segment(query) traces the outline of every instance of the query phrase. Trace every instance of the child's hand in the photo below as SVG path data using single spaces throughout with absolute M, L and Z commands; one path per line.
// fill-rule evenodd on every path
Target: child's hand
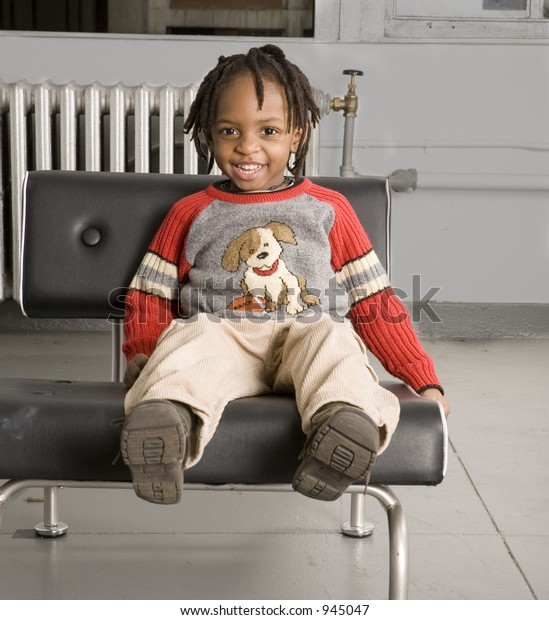
M 149 359 L 147 355 L 139 353 L 129 362 L 124 375 L 124 383 L 126 387 L 131 388 L 137 379 L 145 365 Z
M 438 389 L 434 388 L 429 388 L 422 392 L 420 396 L 433 400 L 438 401 L 442 405 L 446 418 L 448 418 L 450 411 L 450 406 L 448 402 L 442 393 Z

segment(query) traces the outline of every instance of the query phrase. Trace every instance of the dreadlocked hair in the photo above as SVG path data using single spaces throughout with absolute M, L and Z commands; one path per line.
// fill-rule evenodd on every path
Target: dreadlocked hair
M 247 54 L 238 54 L 227 57 L 219 57 L 217 65 L 205 77 L 201 84 L 184 125 L 184 132 L 189 133 L 200 157 L 208 162 L 208 173 L 212 169 L 214 162 L 213 154 L 204 149 L 201 139 L 202 133 L 210 131 L 215 122 L 219 97 L 224 88 L 233 78 L 244 73 L 250 73 L 255 83 L 256 92 L 260 109 L 264 101 L 264 80 L 273 81 L 281 86 L 284 92 L 288 113 L 289 130 L 296 128 L 302 129 L 302 135 L 296 151 L 293 164 L 288 164 L 289 171 L 297 178 L 302 176 L 311 135 L 311 130 L 320 120 L 319 109 L 315 101 L 309 80 L 298 67 L 286 59 L 283 51 L 275 45 L 269 44 L 261 47 L 250 49 Z

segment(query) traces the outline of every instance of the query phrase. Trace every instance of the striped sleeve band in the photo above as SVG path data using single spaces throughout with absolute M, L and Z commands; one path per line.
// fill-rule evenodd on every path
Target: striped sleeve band
M 390 287 L 390 283 L 387 275 L 382 265 L 374 251 L 370 251 L 358 258 L 344 264 L 340 270 L 336 273 L 336 280 L 339 285 L 346 289 L 351 299 L 353 305 L 382 291 Z
M 149 251 L 145 256 L 130 285 L 130 288 L 151 295 L 169 300 L 177 300 L 179 288 L 177 266 L 154 253 Z

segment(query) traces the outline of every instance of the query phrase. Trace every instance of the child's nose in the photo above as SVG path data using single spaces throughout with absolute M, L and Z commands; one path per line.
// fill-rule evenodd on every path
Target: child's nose
M 251 154 L 256 152 L 259 150 L 258 141 L 254 135 L 247 134 L 243 134 L 240 139 L 238 143 L 238 149 L 241 153 L 246 154 Z

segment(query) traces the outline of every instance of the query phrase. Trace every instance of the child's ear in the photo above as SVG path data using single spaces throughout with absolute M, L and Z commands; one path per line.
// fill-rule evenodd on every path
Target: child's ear
M 293 130 L 293 132 L 291 144 L 291 152 L 295 154 L 297 151 L 300 142 L 303 135 L 303 129 L 301 128 L 297 128 Z

